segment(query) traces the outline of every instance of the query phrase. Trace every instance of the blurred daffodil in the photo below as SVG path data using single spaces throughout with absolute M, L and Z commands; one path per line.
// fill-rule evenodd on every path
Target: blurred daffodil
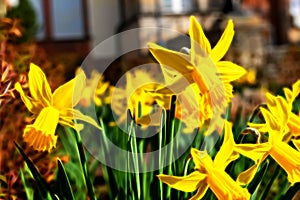
M 149 50 L 155 58 L 160 64 L 161 64 L 167 86 L 157 90 L 154 92 L 166 95 L 173 95 L 173 93 L 179 94 L 188 86 L 187 82 L 191 84 L 194 83 L 199 87 L 199 93 L 195 94 L 201 96 L 201 107 L 212 107 L 204 110 L 210 110 L 215 116 L 214 120 L 216 125 L 222 123 L 219 118 L 223 113 L 226 108 L 227 104 L 233 96 L 232 92 L 233 88 L 230 82 L 236 80 L 245 74 L 246 70 L 240 66 L 228 61 L 221 61 L 228 50 L 232 41 L 234 35 L 233 24 L 232 20 L 229 20 L 224 32 L 221 37 L 216 46 L 212 49 L 210 44 L 203 31 L 201 26 L 193 15 L 190 19 L 189 35 L 190 35 L 191 48 L 188 54 L 170 50 L 153 43 L 148 43 Z M 209 114 L 205 116 L 201 115 L 202 119 L 198 121 L 202 121 L 213 116 L 213 114 Z
M 237 82 L 242 83 L 255 84 L 256 82 L 257 71 L 254 69 L 248 69 L 246 74 L 242 76 L 238 81 L 237 79 Z
M 93 72 L 92 70 L 91 76 L 86 82 L 86 86 L 83 91 L 81 100 L 80 100 L 79 104 L 83 106 L 88 107 L 91 105 L 91 101 L 94 100 L 95 105 L 99 107 L 105 104 L 109 104 L 111 101 L 111 96 L 113 89 L 113 87 L 108 83 L 110 82 L 104 82 L 104 78 L 101 74 L 94 70 Z M 79 70 L 79 74 L 80 72 L 82 70 Z
M 34 124 L 25 126 L 23 137 L 25 142 L 31 145 L 35 149 L 39 151 L 50 151 L 56 146 L 57 138 L 58 137 L 55 132 L 58 123 L 64 126 L 68 126 L 78 130 L 83 128 L 81 124 L 76 124 L 71 120 L 76 119 L 81 120 L 92 124 L 97 127 L 99 127 L 97 123 L 90 117 L 83 114 L 79 111 L 72 108 L 77 104 L 81 97 L 81 91 L 83 90 L 85 83 L 85 74 L 83 73 L 78 74 L 75 78 L 59 87 L 52 94 L 50 87 L 42 70 L 36 65 L 31 63 L 28 78 L 29 90 L 31 97 L 27 96 L 24 92 L 19 82 L 15 84 L 15 88 L 20 94 L 21 98 L 28 110 L 32 113 L 34 118 L 36 118 Z M 75 88 L 77 92 L 73 92 Z
M 233 180 L 225 171 L 228 164 L 232 161 L 236 160 L 240 155 L 233 150 L 234 142 L 231 130 L 232 126 L 229 122 L 225 122 L 225 126 L 224 141 L 222 146 L 218 153 L 213 161 L 206 151 L 200 151 L 196 149 L 192 148 L 191 153 L 195 165 L 194 172 L 186 176 L 181 177 L 165 175 L 158 175 L 158 178 L 163 182 L 167 184 L 171 187 L 185 192 L 192 192 L 197 190 L 196 194 L 190 199 L 201 199 L 209 188 L 211 189 L 218 199 L 250 199 L 250 194 L 246 188 L 242 188 L 239 183 Z
M 147 115 L 151 113 L 153 109 L 153 105 L 155 100 L 152 95 L 146 92 L 148 90 L 152 90 L 156 89 L 159 85 L 154 79 L 148 71 L 142 70 L 136 70 L 127 72 L 125 76 L 126 80 L 125 87 L 123 84 L 119 87 L 115 87 L 112 94 L 111 103 L 112 110 L 115 112 L 118 117 L 117 122 L 119 124 L 125 122 L 127 117 L 126 115 L 128 109 L 130 110 L 132 117 L 143 125 L 147 125 L 148 120 L 145 120 Z M 143 117 L 144 117 L 144 120 L 138 120 Z

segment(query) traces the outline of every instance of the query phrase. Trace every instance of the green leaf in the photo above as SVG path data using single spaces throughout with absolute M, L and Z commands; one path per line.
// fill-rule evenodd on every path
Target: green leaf
M 275 180 L 279 177 L 281 170 L 280 166 L 277 164 L 273 167 L 275 168 L 273 174 L 274 174 L 268 181 L 261 192 L 261 193 L 258 199 L 264 200 L 270 192 L 271 187 Z
M 77 131 L 73 131 L 72 129 L 65 127 L 65 130 L 68 134 L 69 135 L 73 133 L 75 135 L 76 141 L 77 150 L 79 154 L 78 156 L 79 156 L 80 161 L 84 176 L 85 180 L 85 182 L 88 192 L 88 194 L 91 200 L 96 200 L 96 196 L 94 190 L 94 188 L 89 175 L 87 164 L 87 162 L 83 146 L 82 141 L 80 135 Z
M 71 186 L 68 178 L 63 165 L 61 161 L 58 158 L 58 170 L 57 175 L 56 184 L 58 191 L 58 196 L 61 198 L 59 199 L 70 200 L 74 199 L 74 198 Z
M 37 188 L 38 194 L 41 199 L 51 200 L 53 199 L 57 199 L 57 198 L 50 190 L 45 180 L 39 172 L 35 165 L 34 164 L 31 160 L 25 153 L 21 147 L 15 142 L 15 144 L 17 148 L 21 154 L 27 165 L 34 178 L 37 183 Z
M 250 193 L 252 194 L 251 199 L 257 199 L 258 192 L 263 180 L 264 180 L 265 175 L 268 170 L 269 164 L 269 160 L 266 160 L 258 170 L 255 175 L 253 179 L 250 184 L 249 184 L 247 188 L 249 192 Z
M 24 186 L 25 191 L 27 199 L 33 199 L 34 195 L 34 191 L 32 187 L 29 185 L 28 181 L 25 177 L 25 175 L 24 171 L 26 172 L 26 167 L 23 172 L 22 168 L 21 170 L 20 168 L 20 175 L 22 182 Z M 28 166 L 27 169 L 28 171 Z

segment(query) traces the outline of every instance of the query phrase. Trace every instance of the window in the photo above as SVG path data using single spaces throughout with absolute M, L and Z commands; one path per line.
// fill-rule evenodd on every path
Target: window
M 46 40 L 56 41 L 77 40 L 81 40 L 87 38 L 88 33 L 86 23 L 86 11 L 85 0 L 30 0 L 33 6 L 36 11 L 38 24 L 39 28 L 36 37 L 36 39 L 41 41 Z

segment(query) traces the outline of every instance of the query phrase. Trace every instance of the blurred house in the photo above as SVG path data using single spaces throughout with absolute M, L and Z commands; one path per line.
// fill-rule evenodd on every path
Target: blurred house
M 100 68 L 110 63 L 112 58 L 115 62 L 120 62 L 118 54 L 135 43 L 144 48 L 147 42 L 152 41 L 176 50 L 183 46 L 189 47 L 187 34 L 189 25 L 189 15 L 195 15 L 203 26 L 212 45 L 216 43 L 222 32 L 228 18 L 232 18 L 235 24 L 236 34 L 231 49 L 226 57 L 248 68 L 267 70 L 261 74 L 267 75 L 269 71 L 284 71 L 284 66 L 278 66 L 282 61 L 276 61 L 276 68 L 273 62 L 267 63 L 276 56 L 277 45 L 299 44 L 300 34 L 298 23 L 299 19 L 300 0 L 182 0 L 55 0 L 30 0 L 36 11 L 38 17 L 39 29 L 36 39 L 49 53 L 63 58 L 66 53 L 78 54 L 79 65 L 87 55 Z M 125 62 L 129 68 L 143 63 L 149 56 L 146 49 L 128 54 Z M 134 28 L 143 28 L 126 36 L 112 37 L 116 34 Z M 105 44 L 104 50 L 97 50 L 97 46 L 108 38 L 111 40 Z M 165 28 L 174 31 L 160 31 L 158 27 Z M 152 30 L 146 28 L 156 27 Z M 282 48 L 278 48 L 282 54 Z

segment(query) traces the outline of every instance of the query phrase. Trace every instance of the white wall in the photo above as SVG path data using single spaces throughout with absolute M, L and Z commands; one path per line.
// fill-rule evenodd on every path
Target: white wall
M 91 48 L 96 46 L 104 40 L 114 35 L 118 25 L 120 21 L 119 17 L 119 13 L 118 0 L 88 0 L 88 15 L 90 32 L 91 40 Z M 114 44 L 112 44 L 107 46 L 105 52 L 93 52 L 97 58 L 103 58 L 110 57 L 114 56 L 114 52 L 117 50 Z

